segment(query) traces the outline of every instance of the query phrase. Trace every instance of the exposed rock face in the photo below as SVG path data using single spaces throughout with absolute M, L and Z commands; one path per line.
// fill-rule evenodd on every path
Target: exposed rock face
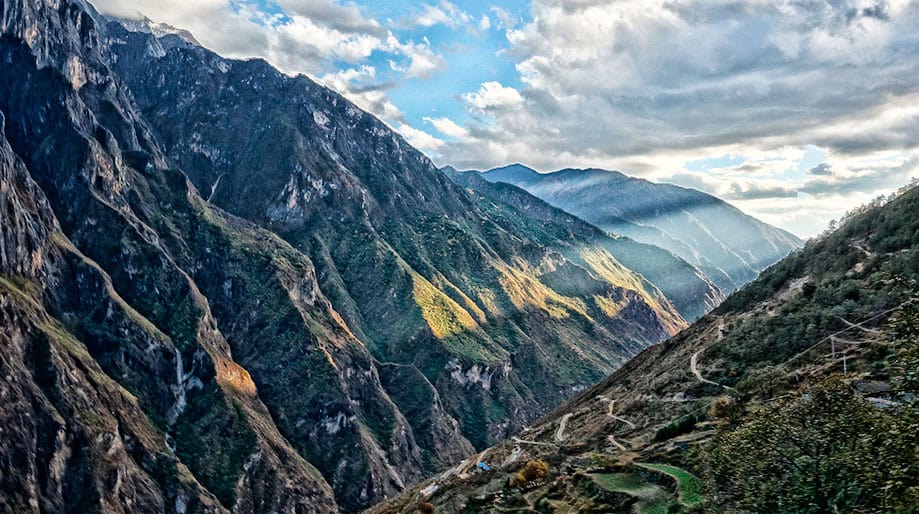
M 4 245 L 0 297 L 5 395 L 13 408 L 3 410 L 3 466 L 3 503 L 11 511 L 213 512 L 231 509 L 327 511 L 335 507 L 330 487 L 278 432 L 246 371 L 236 363 L 205 298 L 176 260 L 182 258 L 155 224 L 167 223 L 157 202 L 172 202 L 176 221 L 182 208 L 192 212 L 195 199 L 181 175 L 164 171 L 148 183 L 131 164 L 139 154 L 154 163 L 158 152 L 101 61 L 96 21 L 79 2 L 3 4 L 4 33 L 0 48 L 5 68 L 0 89 L 0 108 L 5 122 L 0 153 L 0 198 Z M 75 61 L 86 67 L 74 76 Z
M 533 221 L 515 208 L 465 192 L 379 121 L 304 77 L 285 77 L 261 61 L 227 61 L 195 45 L 189 35 L 141 23 L 123 25 L 104 19 L 81 0 L 31 0 L 0 3 L 0 114 L 0 360 L 4 406 L 0 416 L 0 507 L 17 512 L 60 511 L 151 512 L 321 512 L 358 510 L 517 430 L 644 348 L 685 327 L 684 320 L 657 287 L 618 262 L 604 245 L 570 235 L 559 220 Z

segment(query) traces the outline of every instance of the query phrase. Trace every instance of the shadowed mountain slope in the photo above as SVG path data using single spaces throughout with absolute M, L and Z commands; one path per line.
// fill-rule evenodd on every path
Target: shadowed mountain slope
M 668 250 L 701 270 L 724 291 L 729 293 L 755 278 L 759 272 L 801 245 L 801 241 L 790 233 L 759 221 L 721 200 L 699 191 L 668 184 L 658 184 L 624 175 L 618 172 L 595 169 L 568 169 L 542 174 L 518 164 L 483 172 L 481 176 L 492 182 L 505 182 L 521 187 L 537 197 L 602 229 Z

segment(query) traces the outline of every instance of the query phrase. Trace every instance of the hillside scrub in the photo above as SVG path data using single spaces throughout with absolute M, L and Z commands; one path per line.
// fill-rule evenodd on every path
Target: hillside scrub
M 844 379 L 837 376 L 811 388 L 802 397 L 769 407 L 739 428 L 721 435 L 714 441 L 709 458 L 709 481 L 715 492 L 715 505 L 718 511 L 740 510 L 754 512 L 788 513 L 871 512 L 919 512 L 919 459 L 915 442 L 915 428 L 919 419 L 919 407 L 910 404 L 901 411 L 879 409 L 857 395 Z
M 751 381 L 742 379 L 755 368 L 765 368 L 758 373 L 770 373 L 769 366 L 778 366 L 822 337 L 847 327 L 846 323 L 866 320 L 903 304 L 915 296 L 919 275 L 919 190 L 905 189 L 896 195 L 853 212 L 839 229 L 810 241 L 805 246 L 762 273 L 759 278 L 726 300 L 714 313 L 725 316 L 745 311 L 757 305 L 768 307 L 773 315 L 739 318 L 729 328 L 724 344 L 713 346 L 708 352 L 709 358 L 722 360 L 725 369 L 738 370 L 737 379 L 726 376 L 718 382 L 737 386 L 747 393 L 769 394 L 782 388 L 781 376 L 774 376 L 771 384 L 758 380 L 761 390 L 753 391 Z
M 548 476 L 548 464 L 542 460 L 537 459 L 528 461 L 508 482 L 511 487 L 523 487 L 532 482 L 544 479 Z

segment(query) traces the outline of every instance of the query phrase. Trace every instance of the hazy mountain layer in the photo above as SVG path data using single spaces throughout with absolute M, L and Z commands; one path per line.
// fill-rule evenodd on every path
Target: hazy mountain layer
M 725 295 L 700 270 L 664 249 L 651 245 L 637 242 L 629 238 L 605 232 L 580 219 L 542 201 L 520 188 L 503 182 L 487 182 L 480 174 L 459 172 L 446 168 L 445 172 L 456 182 L 481 194 L 493 202 L 511 205 L 532 219 L 545 223 L 564 227 L 570 238 L 578 238 L 601 246 L 609 251 L 622 264 L 641 275 L 659 288 L 686 320 L 695 320 L 710 311 L 723 301 Z
M 506 182 L 522 188 L 550 204 L 577 216 L 602 229 L 668 250 L 701 270 L 724 291 L 729 293 L 755 278 L 759 272 L 801 245 L 801 240 L 788 232 L 761 222 L 719 199 L 699 191 L 668 184 L 658 184 L 624 175 L 618 172 L 595 169 L 565 169 L 543 175 L 520 164 L 483 172 L 483 177 L 492 182 Z

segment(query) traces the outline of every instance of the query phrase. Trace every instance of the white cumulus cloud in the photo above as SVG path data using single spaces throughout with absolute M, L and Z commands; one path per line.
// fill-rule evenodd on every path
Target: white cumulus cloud
M 444 141 L 424 131 L 414 128 L 407 124 L 400 124 L 394 128 L 413 146 L 423 151 L 433 154 L 437 154 L 441 148 L 445 145 Z
M 434 118 L 426 117 L 422 119 L 433 126 L 437 131 L 447 136 L 457 138 L 463 138 L 468 135 L 468 131 L 449 118 L 445 117 Z
M 478 92 L 465 94 L 463 97 L 470 109 L 475 111 L 484 112 L 519 107 L 524 103 L 524 99 L 517 90 L 511 87 L 504 86 L 498 82 L 491 81 L 483 83 Z
M 514 61 L 524 87 L 515 89 L 490 81 L 461 96 L 470 116 L 465 135 L 445 144 L 441 160 L 461 168 L 485 168 L 519 160 L 540 169 L 597 166 L 662 180 L 680 179 L 760 210 L 771 199 L 797 207 L 796 223 L 804 223 L 802 213 L 820 196 L 838 209 L 865 195 L 872 196 L 908 181 L 915 168 L 908 165 L 919 153 L 919 3 L 907 0 L 845 0 L 825 2 L 618 0 L 533 0 L 530 19 L 519 22 L 497 7 L 494 11 L 511 47 L 501 55 Z M 790 147 L 799 153 L 808 144 L 822 149 L 836 174 L 816 180 L 798 168 L 802 155 L 788 155 Z M 687 162 L 729 154 L 743 156 L 743 165 L 702 173 L 685 170 Z M 879 156 L 901 155 L 901 159 L 868 166 Z

